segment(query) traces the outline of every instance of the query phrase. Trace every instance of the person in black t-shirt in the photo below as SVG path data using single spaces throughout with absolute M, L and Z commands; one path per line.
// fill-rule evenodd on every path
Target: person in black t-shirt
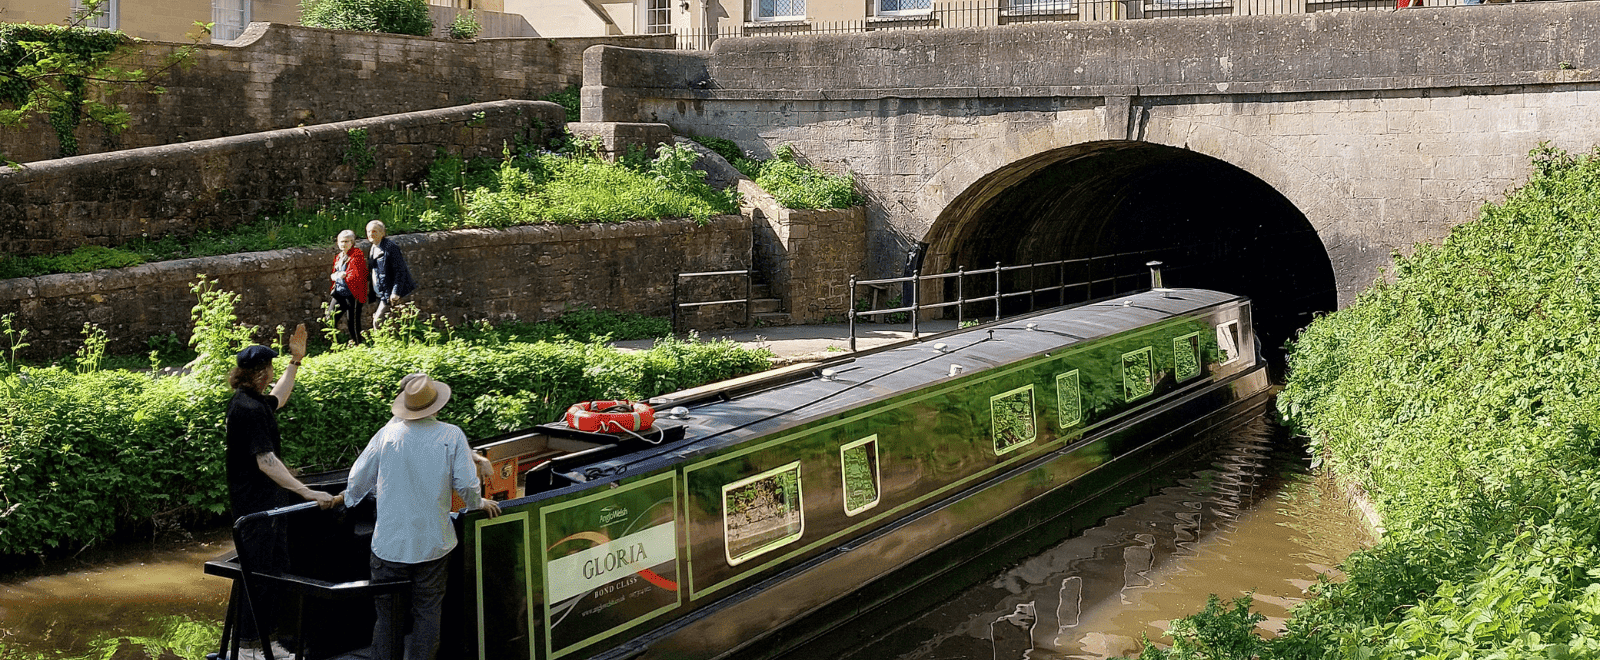
M 280 460 L 281 442 L 275 412 L 287 403 L 299 366 L 305 355 L 306 328 L 300 323 L 289 341 L 290 362 L 281 378 L 264 394 L 274 375 L 272 361 L 278 354 L 266 346 L 251 345 L 236 355 L 236 367 L 227 376 L 234 393 L 226 411 L 227 469 L 230 499 L 234 515 L 240 517 L 294 502 L 290 495 L 316 502 L 326 510 L 336 501 L 332 494 L 311 490 L 301 483 Z M 242 566 L 254 573 L 280 573 L 288 568 L 287 538 L 273 523 L 262 523 L 241 528 L 238 551 Z M 258 583 L 252 585 L 252 598 L 245 600 L 241 613 L 240 636 L 242 646 L 256 652 L 264 644 L 272 643 L 274 657 L 289 660 L 293 658 L 268 638 L 274 626 L 275 592 Z M 264 630 L 258 630 L 250 601 L 259 606 Z

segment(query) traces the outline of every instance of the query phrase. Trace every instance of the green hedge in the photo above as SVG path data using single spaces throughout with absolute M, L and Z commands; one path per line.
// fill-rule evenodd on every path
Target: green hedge
M 1478 220 L 1456 227 L 1441 246 L 1419 246 L 1413 256 L 1397 258 L 1392 282 L 1378 282 L 1348 308 L 1315 321 L 1292 346 L 1287 384 L 1278 407 L 1338 476 L 1363 485 L 1384 516 L 1386 535 L 1374 548 L 1353 555 L 1342 567 L 1349 580 L 1317 587 L 1318 596 L 1295 610 L 1285 635 L 1270 643 L 1262 658 L 1600 658 L 1600 332 L 1600 150 L 1578 157 L 1544 147 L 1533 152 L 1534 176 L 1502 203 L 1487 205 Z M 1228 657 L 1203 651 L 1174 657 Z
M 203 353 L 187 376 L 153 378 L 146 372 L 98 369 L 93 340 L 72 367 L 22 368 L 7 360 L 0 376 L 0 554 L 48 553 L 54 549 L 75 550 L 156 519 L 180 522 L 202 521 L 226 510 L 223 413 L 230 392 L 220 381 L 234 353 L 252 333 L 233 324 L 233 295 L 199 287 L 203 302 L 197 307 L 196 348 Z M 584 400 L 645 397 L 766 369 L 769 354 L 725 342 L 661 339 L 651 351 L 627 352 L 608 347 L 585 329 L 612 316 L 590 312 L 566 326 L 450 327 L 404 313 L 364 346 L 339 348 L 306 358 L 289 403 L 279 414 L 286 463 L 306 468 L 342 466 L 352 461 L 372 434 L 384 423 L 400 377 L 421 370 L 451 385 L 454 398 L 439 418 L 462 426 L 473 438 L 553 420 L 571 403 Z M 565 339 L 561 335 L 583 337 L 587 343 Z M 25 338 L 9 331 L 12 344 Z

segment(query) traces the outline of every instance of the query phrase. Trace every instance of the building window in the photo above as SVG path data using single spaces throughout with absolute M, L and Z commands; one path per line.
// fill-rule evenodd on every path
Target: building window
M 645 25 L 647 34 L 661 34 L 670 33 L 672 25 L 671 16 L 671 0 L 646 0 Z
M 898 15 L 908 15 L 927 14 L 931 9 L 932 0 L 878 0 L 876 14 L 891 16 Z
M 216 43 L 224 43 L 229 42 L 239 37 L 251 20 L 250 15 L 251 0 L 213 0 L 213 10 L 212 19 L 214 24 L 212 36 L 212 41 Z
M 1047 14 L 1057 14 L 1072 13 L 1076 11 L 1075 0 L 1007 0 L 1008 13 L 1012 15 Z
M 806 12 L 805 0 L 753 0 L 756 8 L 755 16 L 756 20 L 804 20 Z
M 118 24 L 118 0 L 105 0 L 97 5 L 91 15 L 86 9 L 84 0 L 72 0 L 72 20 L 82 27 L 104 29 L 116 29 Z

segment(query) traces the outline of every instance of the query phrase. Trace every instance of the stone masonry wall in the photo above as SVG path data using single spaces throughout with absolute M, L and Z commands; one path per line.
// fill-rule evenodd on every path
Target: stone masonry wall
M 387 34 L 342 31 L 255 22 L 238 39 L 225 45 L 200 44 L 187 61 L 161 75 L 156 82 L 166 89 L 161 95 L 134 88 L 120 90 L 112 100 L 132 113 L 130 129 L 113 137 L 97 126 L 83 125 L 78 132 L 81 154 L 169 144 L 505 99 L 537 99 L 581 82 L 582 52 L 594 44 L 610 44 L 649 49 L 674 47 L 673 35 L 623 36 L 572 38 L 494 38 L 465 41 Z M 35 120 L 27 130 L 0 130 L 0 153 L 19 163 L 59 157 L 58 144 L 46 121 Z M 157 71 L 183 44 L 145 41 L 118 67 Z
M 781 296 L 791 322 L 801 324 L 841 320 L 853 302 L 849 292 L 849 279 L 864 272 L 866 264 L 866 215 L 864 207 L 820 210 L 797 210 L 785 208 L 749 179 L 741 179 L 738 188 L 746 205 L 750 206 L 755 228 L 755 260 L 758 268 L 774 291 Z
M 425 313 L 442 315 L 454 322 L 477 319 L 534 321 L 550 318 L 576 305 L 666 317 L 669 311 L 674 273 L 745 268 L 748 257 L 750 223 L 742 216 L 716 216 L 704 225 L 688 220 L 604 224 L 527 226 L 502 230 L 464 230 L 395 236 L 421 286 L 411 299 Z M 113 352 L 141 352 L 148 337 L 174 332 L 186 339 L 191 329 L 190 312 L 196 301 L 189 288 L 201 273 L 242 297 L 237 311 L 241 322 L 267 328 L 304 322 L 314 330 L 328 297 L 328 274 L 335 255 L 331 245 L 327 248 L 304 248 L 162 262 L 124 269 L 0 280 L 0 315 L 16 313 L 16 325 L 31 330 L 32 356 L 60 356 L 79 348 L 83 323 L 96 323 L 110 335 Z M 704 317 L 687 317 L 685 327 L 705 329 L 729 322 L 708 308 Z M 364 309 L 369 321 L 375 304 Z
M 553 103 L 538 101 L 503 101 L 434 110 L 39 162 L 16 169 L 0 167 L 0 252 L 19 255 L 64 253 L 84 244 L 116 246 L 138 237 L 185 236 L 206 229 L 220 229 L 256 219 L 260 213 L 290 201 L 303 206 L 342 198 L 362 185 L 383 186 L 420 180 L 441 149 L 464 157 L 499 156 L 503 143 L 530 140 L 541 144 L 564 125 L 564 109 Z M 363 131 L 373 165 L 365 172 L 359 171 L 349 131 Z
M 1020 25 L 985 28 L 719 40 L 708 54 L 598 47 L 585 54 L 584 121 L 663 122 L 677 133 L 723 137 L 758 152 L 786 143 L 824 170 L 854 172 L 868 197 L 869 267 L 875 276 L 897 272 L 908 247 L 926 238 L 961 194 L 1011 175 L 1020 176 L 1064 152 L 1103 142 L 1144 142 L 1191 150 L 1238 166 L 1284 194 L 1314 226 L 1333 263 L 1341 305 L 1353 300 L 1394 253 L 1420 241 L 1434 242 L 1528 175 L 1527 152 L 1544 140 L 1571 151 L 1587 151 L 1600 136 L 1600 1 L 1427 8 L 1410 10 Z

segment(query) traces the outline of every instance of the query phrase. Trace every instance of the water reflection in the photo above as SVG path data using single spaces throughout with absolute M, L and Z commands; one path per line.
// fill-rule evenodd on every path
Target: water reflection
M 1281 629 L 1288 612 L 1319 573 L 1332 573 L 1345 556 L 1370 540 L 1361 520 L 1331 482 L 1308 474 L 1303 451 L 1263 417 L 1223 437 L 1215 448 L 1153 478 L 1172 482 L 1150 497 L 1096 526 L 1026 559 L 880 635 L 846 657 L 858 659 L 1011 659 L 1102 658 L 1138 652 L 1140 633 L 1161 641 L 1169 619 L 1194 613 L 1212 592 L 1228 599 L 1254 591 L 1256 610 L 1269 617 L 1261 626 L 1267 635 Z
M 230 582 L 202 574 L 199 566 L 230 548 L 225 536 L 213 534 L 196 542 L 165 550 L 121 548 L 115 557 L 96 556 L 82 561 L 93 568 L 34 570 L 32 575 L 12 576 L 0 585 L 0 659 L 9 660 L 24 658 L 202 658 L 206 652 L 215 651 Z

